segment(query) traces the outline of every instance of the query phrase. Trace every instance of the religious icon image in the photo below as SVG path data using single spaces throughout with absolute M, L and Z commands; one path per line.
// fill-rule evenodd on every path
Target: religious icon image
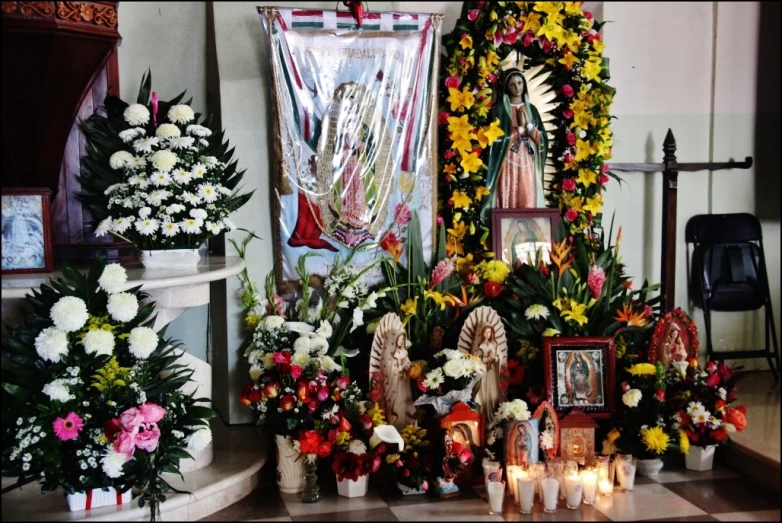
M 381 320 L 375 332 L 370 357 L 370 374 L 379 373 L 381 377 L 382 391 L 381 405 L 385 411 L 386 422 L 400 430 L 406 426 L 415 422 L 415 410 L 408 372 L 411 364 L 408 354 L 408 345 L 407 336 L 400 318 L 395 313 L 387 313 Z
M 594 455 L 595 443 L 595 429 L 584 427 L 563 427 L 561 434 L 562 445 L 561 449 L 562 457 L 566 459 L 574 459 L 580 463 L 584 463 L 584 459 L 589 456 Z
M 679 362 L 685 362 L 690 359 L 698 357 L 698 346 L 697 331 L 694 323 L 681 309 L 676 309 L 669 312 L 660 319 L 656 326 L 651 340 L 649 352 L 649 359 L 651 363 L 661 362 L 666 369 L 672 364 Z
M 543 401 L 534 412 L 532 418 L 538 420 L 538 425 L 541 435 L 546 434 L 548 435 L 546 439 L 551 442 L 552 447 L 549 449 L 543 449 L 543 439 L 541 436 L 541 449 L 552 457 L 557 456 L 559 450 L 560 438 L 560 429 L 558 417 L 553 407 L 547 401 Z
M 581 350 L 559 351 L 557 357 L 557 371 L 559 398 L 559 404 L 565 406 L 604 405 L 605 397 L 603 386 L 601 365 L 602 353 L 598 351 Z
M 47 266 L 51 263 L 47 256 L 48 213 L 46 195 L 42 194 L 19 194 L 16 190 L 13 194 L 2 194 L 2 271 L 24 271 L 28 272 L 45 271 Z
M 512 420 L 507 420 L 503 422 L 504 442 L 504 452 L 505 466 L 520 466 L 524 467 L 538 462 L 539 458 L 539 422 L 536 418 L 524 421 Z
M 501 378 L 503 369 L 507 367 L 507 341 L 503 324 L 498 314 L 491 307 L 483 306 L 477 308 L 469 315 L 462 328 L 457 346 L 458 350 L 469 353 L 481 359 L 486 366 L 486 372 L 474 389 L 474 400 L 479 406 L 480 411 L 488 421 L 493 417 L 499 404 L 505 400 L 505 392 L 508 386 Z

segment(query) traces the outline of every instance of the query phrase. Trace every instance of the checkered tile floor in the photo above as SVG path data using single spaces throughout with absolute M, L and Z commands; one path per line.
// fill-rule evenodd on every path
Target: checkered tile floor
M 780 521 L 780 495 L 758 487 L 747 478 L 718 464 L 709 472 L 688 472 L 681 466 L 667 465 L 656 477 L 637 477 L 633 493 L 622 493 L 617 489 L 612 496 L 599 499 L 594 506 L 582 505 L 579 510 L 568 510 L 562 502 L 554 514 L 545 514 L 540 503 L 536 503 L 532 516 L 520 514 L 516 505 L 506 499 L 504 513 L 500 516 L 489 516 L 484 487 L 463 488 L 460 497 L 442 500 L 424 495 L 402 496 L 394 486 L 371 482 L 368 494 L 364 497 L 348 499 L 337 495 L 335 477 L 326 470 L 321 471 L 319 483 L 323 500 L 313 504 L 302 504 L 299 495 L 280 494 L 267 470 L 263 471 L 259 487 L 241 501 L 210 516 L 205 521 L 519 521 L 527 520 L 579 521 Z

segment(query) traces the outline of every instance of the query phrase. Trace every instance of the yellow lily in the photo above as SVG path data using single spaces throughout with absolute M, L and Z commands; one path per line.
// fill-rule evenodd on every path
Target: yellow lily
M 454 300 L 449 296 L 444 296 L 440 293 L 435 291 L 425 291 L 424 294 L 425 298 L 433 300 L 438 307 L 439 307 L 441 311 L 445 310 L 447 306 L 454 306 L 455 304 Z

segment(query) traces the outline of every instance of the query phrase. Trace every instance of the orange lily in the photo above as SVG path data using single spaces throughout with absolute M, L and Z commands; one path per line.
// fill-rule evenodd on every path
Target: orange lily
M 572 247 L 566 247 L 566 239 L 564 239 L 559 243 L 552 243 L 552 251 L 550 254 L 550 258 L 553 263 L 557 265 L 559 274 L 560 278 L 570 266 L 574 260 L 574 256 L 572 256 L 568 259 L 566 259 L 572 250 Z
M 630 304 L 624 303 L 622 311 L 617 310 L 618 315 L 614 319 L 618 321 L 627 323 L 627 327 L 641 327 L 645 326 L 650 322 L 646 318 L 644 312 L 635 312 Z

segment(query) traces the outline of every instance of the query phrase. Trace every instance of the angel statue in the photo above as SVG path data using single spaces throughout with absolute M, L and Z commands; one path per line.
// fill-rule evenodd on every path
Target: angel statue
M 479 406 L 480 411 L 490 422 L 499 404 L 505 400 L 500 376 L 501 370 L 507 365 L 507 344 L 504 328 L 498 315 L 491 307 L 483 306 L 476 309 L 469 315 L 462 329 L 457 348 L 470 353 L 482 360 L 486 366 L 487 370 L 475 389 L 474 400 Z
M 382 405 L 384 409 L 387 423 L 401 429 L 415 421 L 415 411 L 410 384 L 409 371 L 411 363 L 409 359 L 407 348 L 407 337 L 400 319 L 395 313 L 389 313 L 382 318 L 375 332 L 370 358 L 370 375 L 378 372 L 381 377 L 380 381 L 382 385 Z

